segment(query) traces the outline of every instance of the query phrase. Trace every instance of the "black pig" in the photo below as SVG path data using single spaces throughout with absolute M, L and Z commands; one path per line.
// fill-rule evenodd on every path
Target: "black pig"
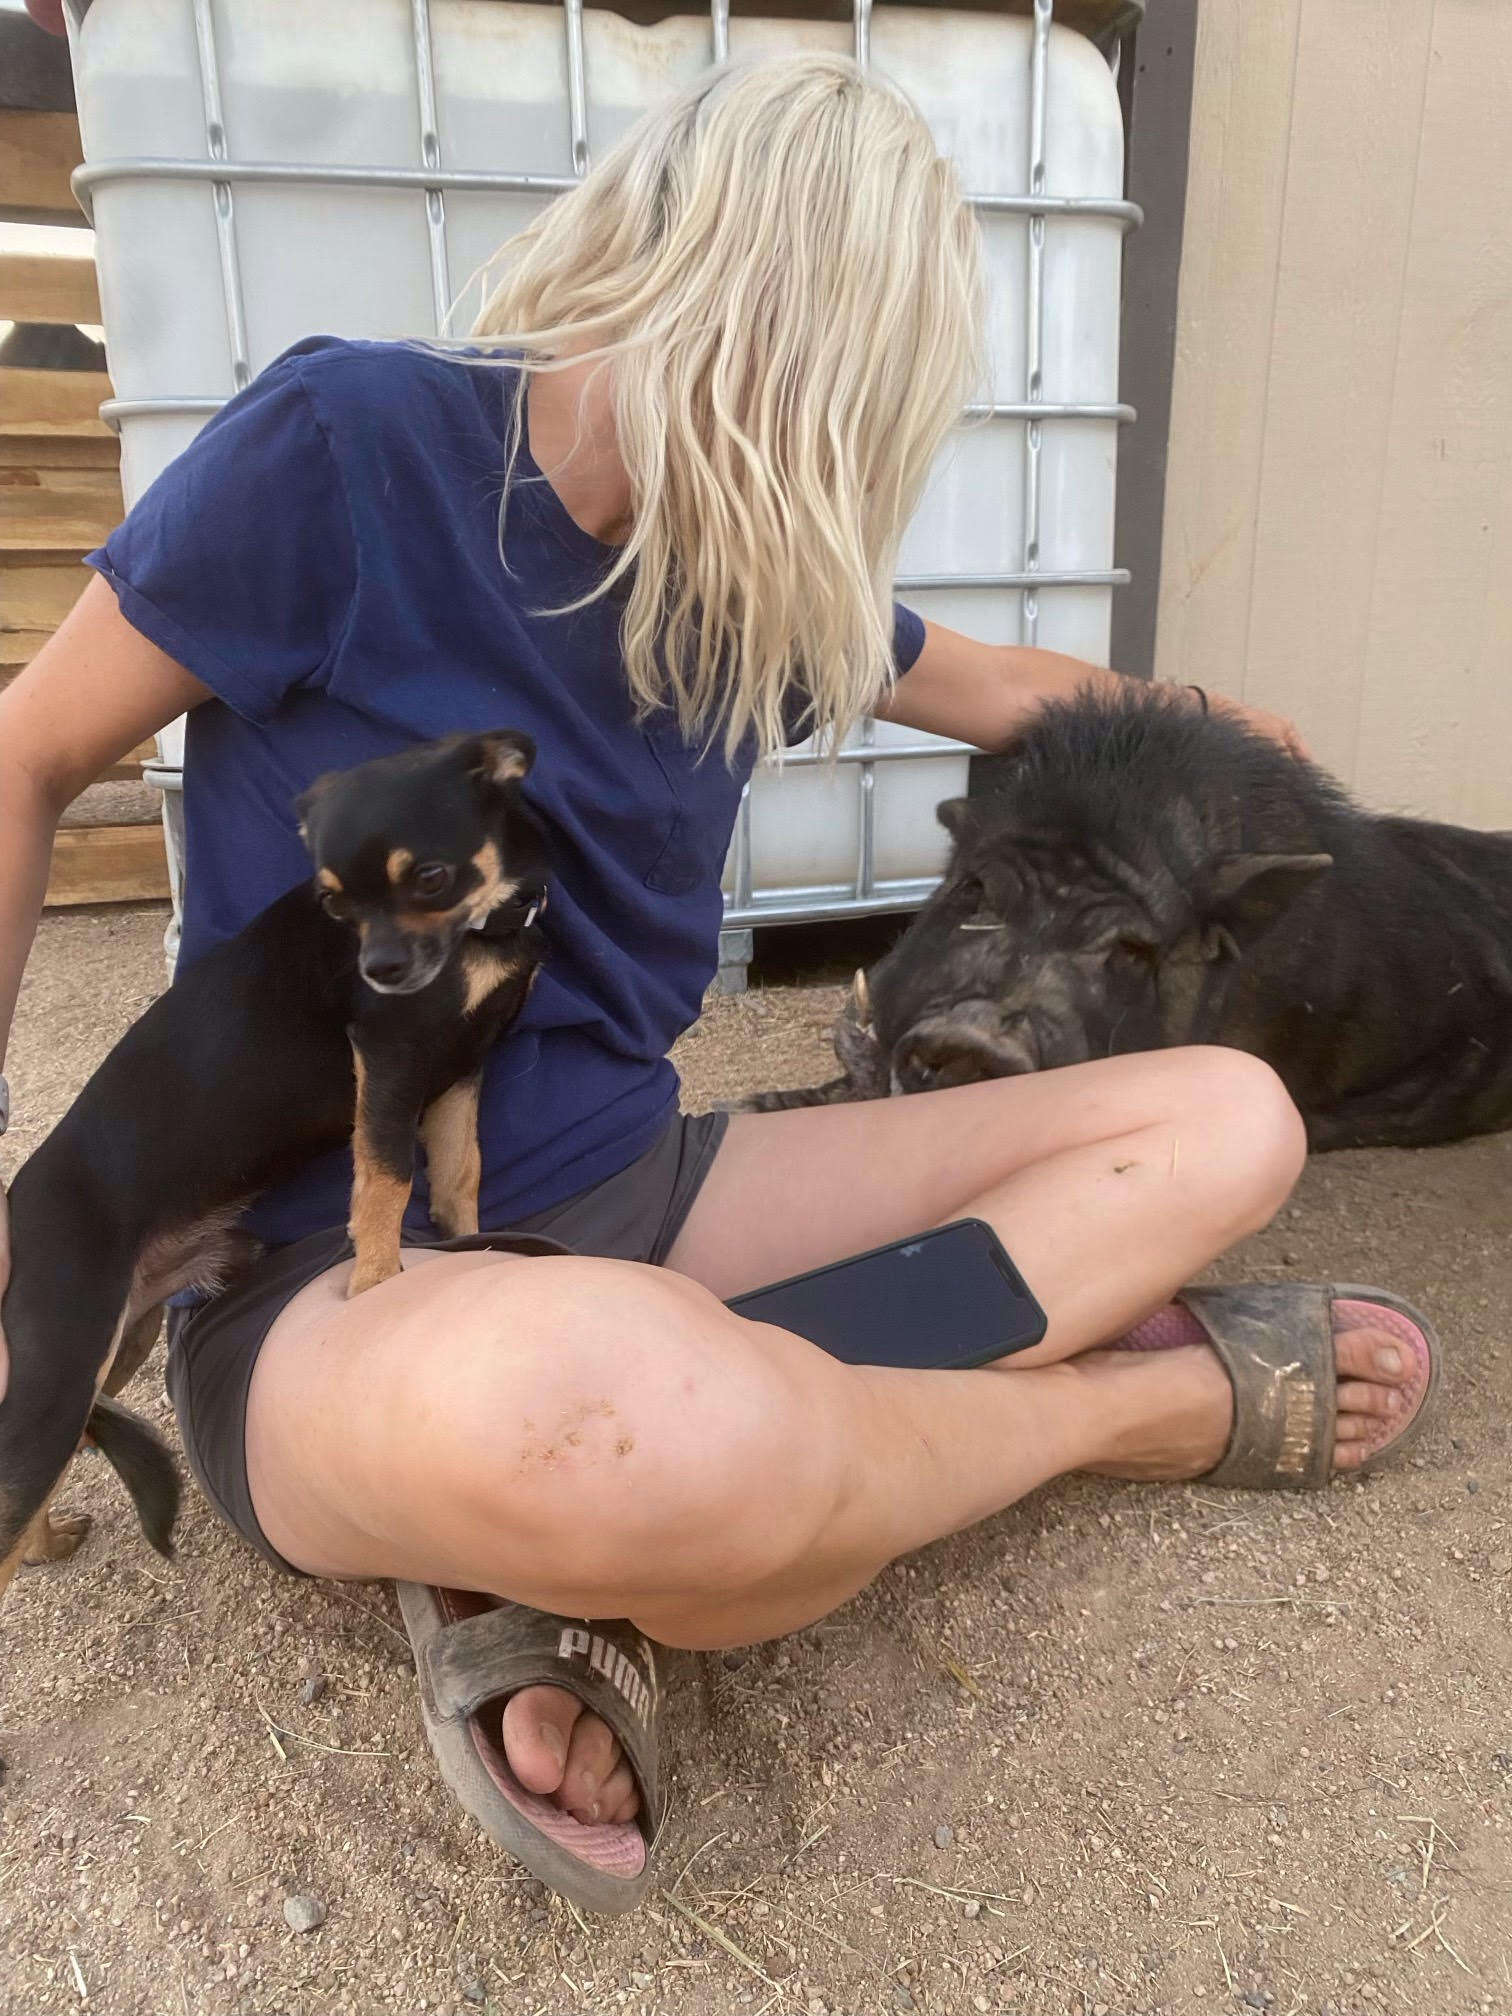
M 1203 714 L 1186 696 L 1133 687 L 1113 698 L 1091 692 L 1043 708 L 1017 739 L 990 795 L 937 808 L 956 844 L 945 879 L 892 950 L 856 987 L 835 1038 L 845 1076 L 809 1092 L 763 1094 L 750 1104 L 763 1108 L 882 1096 L 1017 1074 L 1109 1055 L 1191 1043 L 1218 1043 L 1253 1052 L 1275 1067 L 1304 1116 L 1314 1148 L 1429 1144 L 1512 1125 L 1512 837 L 1365 812 L 1321 771 L 1226 716 Z

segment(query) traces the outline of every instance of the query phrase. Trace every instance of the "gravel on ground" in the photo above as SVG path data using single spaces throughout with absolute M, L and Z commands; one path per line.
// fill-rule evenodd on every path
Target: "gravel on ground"
M 1439 1420 L 1404 1468 L 1304 1498 L 1072 1480 L 895 1566 L 831 1619 L 789 1640 L 714 1657 L 673 1657 L 665 1741 L 671 1802 L 658 1888 L 633 1918 L 590 1921 L 552 1897 L 479 1833 L 442 1788 L 421 1732 L 407 1647 L 389 1587 L 343 1587 L 276 1575 L 190 1492 L 174 1565 L 148 1551 L 103 1463 L 82 1457 L 62 1495 L 96 1522 L 75 1560 L 20 1576 L 0 1621 L 0 2012 L 150 2016 L 368 2016 L 368 2012 L 862 2016 L 916 2011 L 1025 2016 L 1512 2016 L 1512 1734 L 1502 1667 L 1512 1643 L 1510 1135 L 1432 1151 L 1361 1153 L 1316 1160 L 1278 1223 L 1224 1263 L 1229 1276 L 1379 1280 L 1426 1304 L 1449 1341 L 1450 1371 Z M 29 971 L 11 1058 L 18 1117 L 2 1163 L 8 1175 L 163 979 L 159 909 L 49 916 Z M 778 952 L 747 996 L 718 1000 L 678 1048 L 688 1105 L 826 1076 L 843 959 Z M 128 1397 L 171 1435 L 157 1358 Z

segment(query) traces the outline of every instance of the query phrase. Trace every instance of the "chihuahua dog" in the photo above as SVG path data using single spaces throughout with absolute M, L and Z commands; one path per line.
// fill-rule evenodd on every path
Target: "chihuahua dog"
M 147 1426 L 108 1399 L 152 1347 L 160 1303 L 186 1287 L 219 1288 L 258 1250 L 237 1223 L 247 1202 L 318 1154 L 350 1139 L 354 1155 L 352 1296 L 396 1274 L 417 1129 L 427 1152 L 432 1218 L 446 1237 L 477 1231 L 479 1082 L 485 1054 L 520 1012 L 543 958 L 544 854 L 517 787 L 534 759 L 529 737 L 507 731 L 449 738 L 319 779 L 296 808 L 316 872 L 188 970 L 110 1052 L 58 1125 L 20 1169 L 10 1190 L 13 1266 L 0 1314 L 10 1367 L 0 1411 L 0 1597 L 21 1561 L 72 1552 L 81 1524 L 51 1525 L 47 1503 L 81 1438 L 96 1444 L 123 1476 L 151 1542 L 168 1552 L 178 1480 L 167 1451 Z

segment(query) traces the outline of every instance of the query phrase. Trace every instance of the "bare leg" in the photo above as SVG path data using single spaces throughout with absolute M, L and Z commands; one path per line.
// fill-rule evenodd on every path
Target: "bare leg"
M 1175 1285 L 1277 1208 L 1301 1163 L 1297 1120 L 1268 1073 L 1232 1053 L 1166 1054 L 1061 1074 L 1053 1101 L 1045 1078 L 864 1107 L 817 1109 L 737 1121 L 671 1259 L 721 1294 L 971 1208 L 996 1222 L 1053 1318 L 1042 1359 L 957 1375 L 846 1369 L 769 1326 L 743 1324 L 690 1279 L 612 1263 L 434 1255 L 345 1312 L 339 1270 L 307 1290 L 274 1327 L 253 1382 L 247 1442 L 255 1505 L 274 1545 L 314 1572 L 403 1576 L 474 1587 L 578 1614 L 629 1613 L 662 1641 L 704 1647 L 778 1634 L 829 1611 L 896 1554 L 990 1513 L 1067 1468 L 1095 1467 L 1143 1477 L 1201 1475 L 1220 1455 L 1230 1427 L 1228 1382 L 1203 1349 L 1140 1358 L 1091 1350 L 1161 1302 Z M 578 1812 L 625 1813 L 634 1798 L 603 1727 L 555 1689 L 528 1689 L 509 1703 L 504 1736 L 520 1776 Z M 1364 1415 L 1390 1412 L 1395 1385 L 1364 1331 L 1341 1346 L 1341 1404 Z

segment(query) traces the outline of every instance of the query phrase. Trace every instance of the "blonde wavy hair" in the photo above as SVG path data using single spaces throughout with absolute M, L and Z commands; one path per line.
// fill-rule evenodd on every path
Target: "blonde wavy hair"
M 809 729 L 837 739 L 886 693 L 894 676 L 890 593 L 898 543 L 936 453 L 977 375 L 982 317 L 977 223 L 919 113 L 892 87 L 844 58 L 814 55 L 717 69 L 640 121 L 578 187 L 560 197 L 491 261 L 473 334 L 522 358 L 520 421 L 528 375 L 596 358 L 609 370 L 618 449 L 631 483 L 631 532 L 590 600 L 629 580 L 621 647 L 638 713 L 670 703 L 686 736 L 723 737 L 727 759 L 752 728 L 763 754 L 783 746 L 785 706 L 799 681 Z

